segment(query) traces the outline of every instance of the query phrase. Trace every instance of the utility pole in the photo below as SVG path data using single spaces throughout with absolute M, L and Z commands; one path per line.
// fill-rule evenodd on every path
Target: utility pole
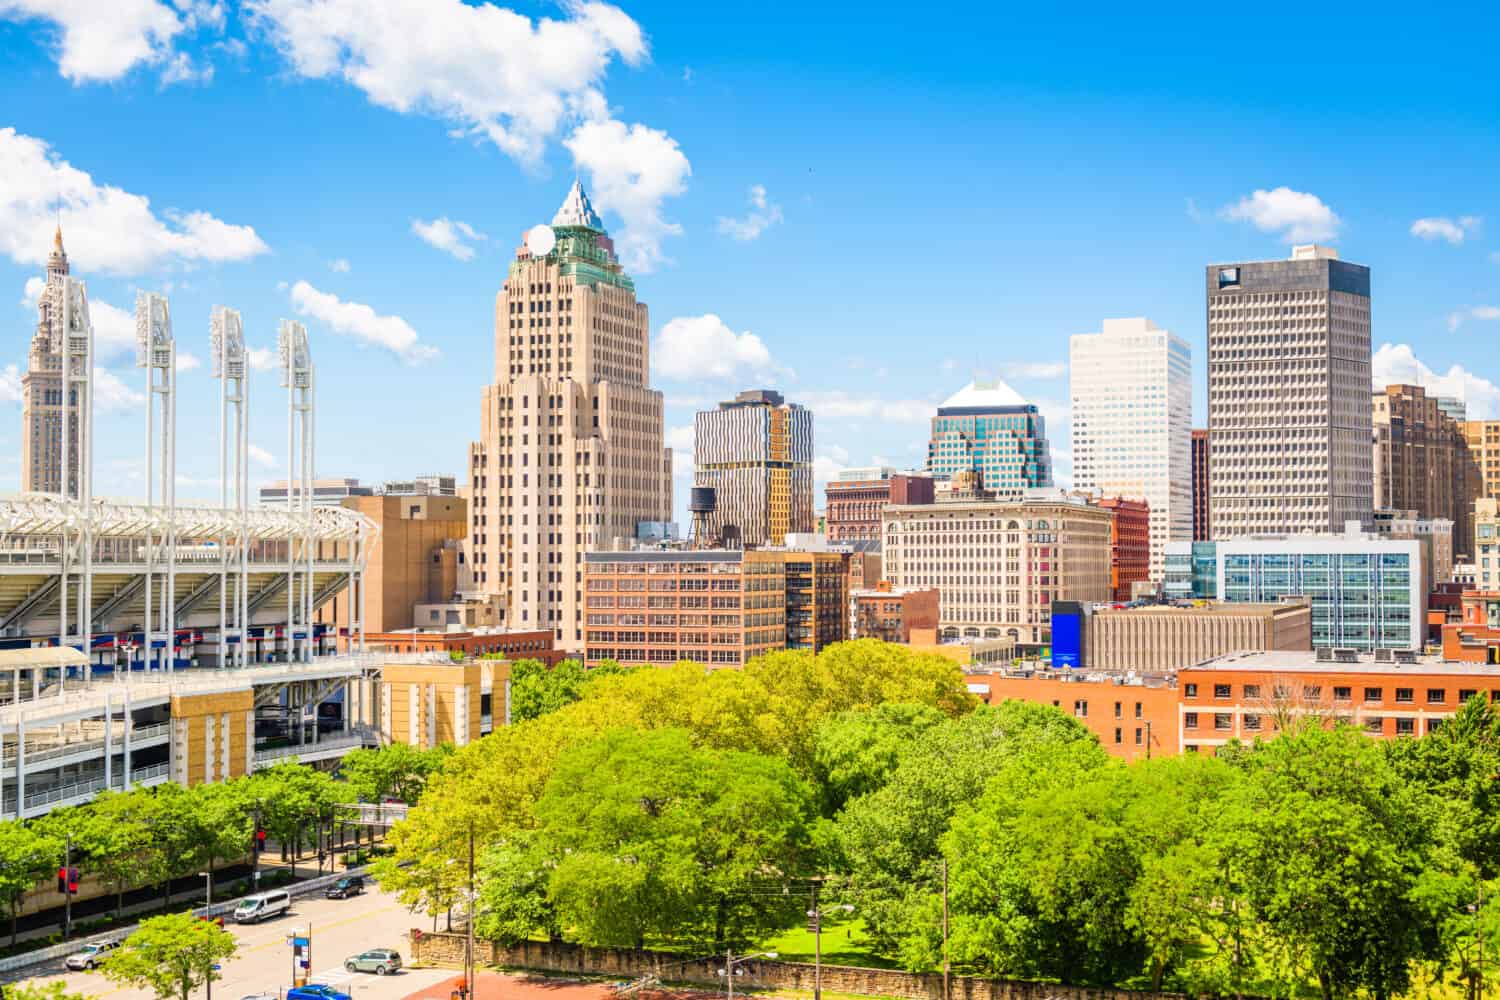
M 65 846 L 65 860 L 64 864 L 65 878 L 65 915 L 63 941 L 70 940 L 72 921 L 71 915 L 72 885 L 71 847 L 72 840 L 71 832 L 66 835 Z M 65 427 L 64 431 L 65 437 L 67 432 Z
M 733 967 L 732 949 L 726 949 L 726 961 L 725 972 L 727 995 L 727 1000 L 733 1000 L 733 976 L 734 972 Z
M 818 882 L 813 882 L 811 890 L 811 905 L 810 916 L 814 932 L 815 948 L 814 993 L 814 1000 L 821 1000 L 821 912 L 818 905 Z
M 941 860 L 942 870 L 942 908 L 943 958 L 943 994 L 944 1000 L 951 1000 L 950 971 L 949 944 L 949 906 L 948 883 L 948 864 L 946 858 Z
M 1152 750 L 1152 724 L 1150 720 L 1146 720 L 1146 757 L 1150 761 Z
M 474 888 L 475 872 L 475 843 L 472 822 L 469 829 L 468 852 L 468 915 L 466 933 L 465 980 L 466 996 L 472 998 L 474 994 L 474 942 L 475 892 Z

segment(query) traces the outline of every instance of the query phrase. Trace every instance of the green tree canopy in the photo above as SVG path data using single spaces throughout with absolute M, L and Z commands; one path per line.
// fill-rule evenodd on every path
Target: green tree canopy
M 114 983 L 152 990 L 158 1000 L 188 1000 L 192 989 L 222 978 L 212 967 L 236 954 L 237 947 L 234 936 L 215 923 L 197 918 L 190 913 L 178 913 L 145 919 L 102 964 L 102 974 Z
M 536 808 L 541 827 L 538 840 L 551 868 L 547 892 L 561 922 L 585 944 L 641 947 L 648 938 L 737 947 L 796 921 L 804 905 L 801 891 L 790 898 L 777 894 L 802 868 L 811 847 L 812 796 L 809 789 L 784 762 L 747 752 L 700 749 L 685 730 L 666 729 L 647 733 L 619 729 L 577 749 L 557 768 Z
M 825 718 L 816 730 L 814 740 L 814 777 L 823 791 L 825 812 L 830 815 L 838 812 L 849 799 L 874 791 L 881 786 L 919 736 L 948 719 L 938 708 L 926 704 L 884 703 L 870 708 L 844 711 Z
M 41 827 L 13 821 L 0 822 L 0 897 L 4 902 L 11 918 L 12 945 L 16 940 L 18 912 L 24 896 L 49 874 L 62 865 L 64 847 Z
M 349 788 L 363 802 L 381 802 L 388 796 L 407 803 L 416 803 L 429 778 L 441 768 L 453 751 L 451 745 L 424 750 L 405 743 L 395 742 L 375 749 L 363 748 L 352 751 L 340 762 L 339 775 Z

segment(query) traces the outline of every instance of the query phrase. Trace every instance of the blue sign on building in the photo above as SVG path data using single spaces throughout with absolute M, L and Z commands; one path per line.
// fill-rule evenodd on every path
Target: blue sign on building
M 1084 630 L 1083 625 L 1085 610 L 1079 602 L 1053 602 L 1051 621 L 1052 645 L 1052 665 L 1059 668 L 1080 669 L 1084 667 Z

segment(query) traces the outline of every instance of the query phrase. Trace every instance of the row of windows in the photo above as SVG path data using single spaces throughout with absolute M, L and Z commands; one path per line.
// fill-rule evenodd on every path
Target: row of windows
M 1256 701 L 1269 691 L 1270 697 L 1279 702 L 1298 701 L 1320 703 L 1324 700 L 1324 685 L 1311 683 L 1300 685 L 1275 684 L 1268 689 L 1257 683 L 1241 684 L 1240 698 L 1246 701 Z M 1431 705 L 1448 705 L 1448 688 L 1425 688 L 1425 703 Z M 1353 702 L 1354 686 L 1334 685 L 1331 689 L 1332 701 L 1336 703 Z M 1417 689 L 1412 687 L 1395 687 L 1394 702 L 1398 704 L 1415 704 Z M 1383 701 L 1385 688 L 1380 686 L 1365 686 L 1361 690 L 1364 703 L 1379 703 Z M 1217 683 L 1212 686 L 1214 700 L 1229 700 L 1234 697 L 1233 684 Z M 1199 697 L 1199 684 L 1195 682 L 1183 683 L 1183 698 L 1194 699 Z M 1461 705 L 1480 692 L 1478 689 L 1458 688 L 1456 702 Z M 1500 688 L 1490 692 L 1491 699 L 1500 704 Z

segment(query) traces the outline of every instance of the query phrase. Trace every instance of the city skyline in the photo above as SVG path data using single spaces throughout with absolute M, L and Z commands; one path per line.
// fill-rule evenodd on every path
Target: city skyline
M 357 24 L 329 16 L 309 39 L 288 27 L 309 3 L 265 0 L 253 30 L 240 14 L 186 14 L 156 2 L 157 27 L 125 25 L 105 54 L 25 2 L 0 15 L 0 87 L 14 113 L 0 134 L 1 285 L 12 288 L 11 347 L 0 360 L 4 453 L 19 455 L 18 387 L 53 229 L 60 218 L 75 275 L 87 281 L 105 356 L 95 492 L 137 495 L 143 378 L 127 356 L 135 289 L 169 293 L 183 358 L 179 444 L 182 496 L 214 496 L 213 385 L 206 372 L 208 310 L 219 303 L 244 311 L 252 361 L 271 348 L 277 318 L 307 322 L 320 372 L 318 474 L 381 481 L 429 468 L 459 472 L 490 362 L 491 304 L 522 231 L 547 219 L 575 171 L 581 174 L 651 304 L 652 384 L 664 390 L 679 521 L 691 470 L 691 414 L 749 384 L 774 386 L 818 417 L 817 492 L 838 467 L 874 464 L 920 469 L 932 411 L 979 372 L 1004 379 L 1043 409 L 1059 482 L 1069 484 L 1066 340 L 1113 316 L 1148 315 L 1206 357 L 1200 274 L 1211 260 L 1281 260 L 1295 239 L 1321 238 L 1372 269 L 1375 375 L 1394 382 L 1459 363 L 1481 378 L 1467 395 L 1471 418 L 1500 416 L 1494 364 L 1480 349 L 1500 312 L 1500 263 L 1484 218 L 1496 216 L 1484 179 L 1498 145 L 1449 58 L 1415 53 L 1414 84 L 1399 92 L 1350 54 L 1325 67 L 1361 99 L 1308 104 L 1305 79 L 1236 69 L 1235 55 L 1256 51 L 1255 34 L 1229 39 L 1213 61 L 1194 54 L 1167 79 L 1107 49 L 1119 12 L 1095 20 L 1073 56 L 1052 45 L 1030 55 L 1009 40 L 1049 26 L 979 15 L 1010 61 L 957 69 L 925 25 L 907 50 L 874 45 L 873 29 L 812 20 L 797 45 L 826 47 L 805 75 L 773 73 L 791 58 L 783 39 L 756 24 L 735 52 L 716 51 L 670 7 L 634 4 L 542 11 L 572 31 L 573 80 L 536 80 L 536 91 L 576 108 L 547 123 L 522 117 L 533 94 L 484 94 L 446 105 L 411 81 L 459 72 L 465 53 L 430 50 L 400 64 Z M 284 477 L 283 420 L 273 373 L 258 374 L 251 428 L 255 481 Z M 452 401 L 382 428 L 382 448 L 370 449 L 364 400 L 389 396 Z M 1173 154 L 1170 176 L 1137 161 L 1134 135 L 1157 134 Z M 1139 25 L 1184 41 L 1191 29 L 1164 10 Z M 882 151 L 893 141 L 920 150 L 916 168 L 891 166 Z M 782 278 L 789 260 L 818 269 L 818 281 L 792 288 Z M 862 71 L 899 84 L 877 102 L 862 93 Z M 954 255 L 980 266 L 978 280 L 953 281 Z M 1195 372 L 1195 426 L 1206 426 L 1204 378 Z M 503 40 L 488 39 L 490 57 L 525 58 Z M 1060 278 L 1059 259 L 1091 275 L 1087 284 Z M 15 464 L 0 469 L 0 489 L 20 487 Z M 849 108 L 830 134 L 826 101 Z M 832 232 L 861 253 L 828 254 Z M 318 39 L 347 46 L 319 62 Z M 1237 106 L 1235 130 L 1223 125 L 1223 100 Z M 1066 116 L 1080 137 L 1060 135 L 1051 121 Z M 432 18 L 469 16 L 440 2 Z

